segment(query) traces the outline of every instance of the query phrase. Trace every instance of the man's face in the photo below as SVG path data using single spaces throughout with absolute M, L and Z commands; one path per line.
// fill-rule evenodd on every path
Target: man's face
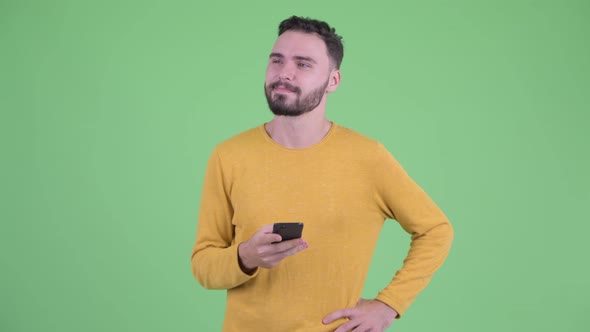
M 275 115 L 296 116 L 312 111 L 322 102 L 325 97 L 330 80 L 331 67 L 325 43 L 319 36 L 298 31 L 285 31 L 277 40 L 271 52 L 266 72 L 265 93 L 269 107 Z

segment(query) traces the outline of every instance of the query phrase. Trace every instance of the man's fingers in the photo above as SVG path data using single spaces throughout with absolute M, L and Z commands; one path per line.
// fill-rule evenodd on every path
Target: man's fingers
M 289 247 L 289 249 L 283 251 L 277 252 L 271 255 L 264 258 L 263 259 L 268 265 L 273 266 L 280 262 L 282 260 L 287 257 L 295 254 L 302 250 L 306 249 L 308 247 L 307 243 L 304 242 L 303 244 L 297 244 L 294 246 Z M 274 250 L 276 245 L 272 245 L 272 247 Z
M 272 244 L 276 242 L 280 242 L 282 239 L 280 235 L 279 234 L 267 233 L 261 233 L 263 234 L 258 234 L 258 238 L 257 243 L 261 245 Z
M 257 245 L 263 245 L 281 241 L 281 236 L 273 233 L 273 224 L 268 224 L 263 226 L 254 234 L 252 238 Z
M 369 332 L 376 331 L 374 332 L 383 331 L 381 330 L 377 330 L 373 328 L 370 326 L 363 325 L 359 325 L 350 331 L 353 332 Z
M 347 332 L 351 331 L 361 332 L 370 331 L 365 329 L 361 328 L 360 323 L 356 321 L 352 320 L 349 321 L 339 326 L 334 332 Z
M 352 330 L 353 331 L 365 331 L 363 330 L 358 329 L 359 325 L 359 323 L 351 320 L 339 326 L 334 332 L 348 332 Z
M 296 240 L 291 240 L 279 243 L 274 245 L 278 252 L 278 255 L 285 257 L 292 255 L 302 250 L 307 249 L 308 245 L 305 241 L 298 239 Z
M 273 229 L 273 224 L 267 224 L 263 226 L 258 230 L 258 233 L 272 233 Z
M 323 318 L 322 322 L 325 324 L 329 324 L 339 319 L 347 317 L 351 318 L 354 314 L 354 310 L 352 309 L 343 309 L 332 313 Z
M 273 230 L 273 224 L 267 224 L 263 226 L 255 233 L 260 234 L 272 234 Z
M 298 239 L 287 240 L 273 245 L 274 250 L 278 253 L 282 252 L 287 251 L 300 246 L 304 246 L 307 247 L 307 242 L 302 239 L 298 238 Z

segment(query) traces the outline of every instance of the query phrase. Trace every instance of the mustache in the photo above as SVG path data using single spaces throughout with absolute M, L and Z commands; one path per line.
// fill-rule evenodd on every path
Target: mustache
M 288 83 L 284 82 L 277 81 L 270 84 L 269 84 L 268 88 L 271 90 L 276 88 L 280 86 L 288 89 L 296 93 L 300 93 L 301 89 Z

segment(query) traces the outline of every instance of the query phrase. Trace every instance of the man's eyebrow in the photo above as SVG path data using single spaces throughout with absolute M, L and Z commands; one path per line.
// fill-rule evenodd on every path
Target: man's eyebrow
M 317 63 L 314 59 L 310 57 L 300 56 L 294 56 L 295 59 L 300 60 L 312 62 L 312 63 L 317 64 Z
M 297 60 L 300 60 L 312 62 L 312 63 L 317 64 L 317 60 L 316 62 L 313 58 L 304 56 L 294 56 L 293 58 Z M 285 58 L 285 56 L 283 54 L 279 53 L 271 53 L 269 57 L 271 58 L 275 57 L 280 58 Z

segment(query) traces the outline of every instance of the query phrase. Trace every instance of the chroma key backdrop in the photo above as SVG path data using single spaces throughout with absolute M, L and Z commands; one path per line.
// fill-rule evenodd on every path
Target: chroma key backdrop
M 382 142 L 450 218 L 456 233 L 450 256 L 402 319 L 395 321 L 389 331 L 535 331 L 586 331 L 590 325 L 590 274 L 588 234 L 590 230 L 590 2 L 585 0 L 295 1 L 149 1 L 127 0 L 82 1 L 0 0 L 0 270 L 0 332 L 61 331 L 220 331 L 224 317 L 225 291 L 204 290 L 192 277 L 190 263 L 206 161 L 217 143 L 271 119 L 263 93 L 264 72 L 280 21 L 294 14 L 328 21 L 344 38 L 345 51 L 340 88 L 328 98 L 328 119 Z M 406 256 L 410 239 L 394 220 L 386 221 L 372 261 L 362 296 L 372 298 L 387 284 Z

